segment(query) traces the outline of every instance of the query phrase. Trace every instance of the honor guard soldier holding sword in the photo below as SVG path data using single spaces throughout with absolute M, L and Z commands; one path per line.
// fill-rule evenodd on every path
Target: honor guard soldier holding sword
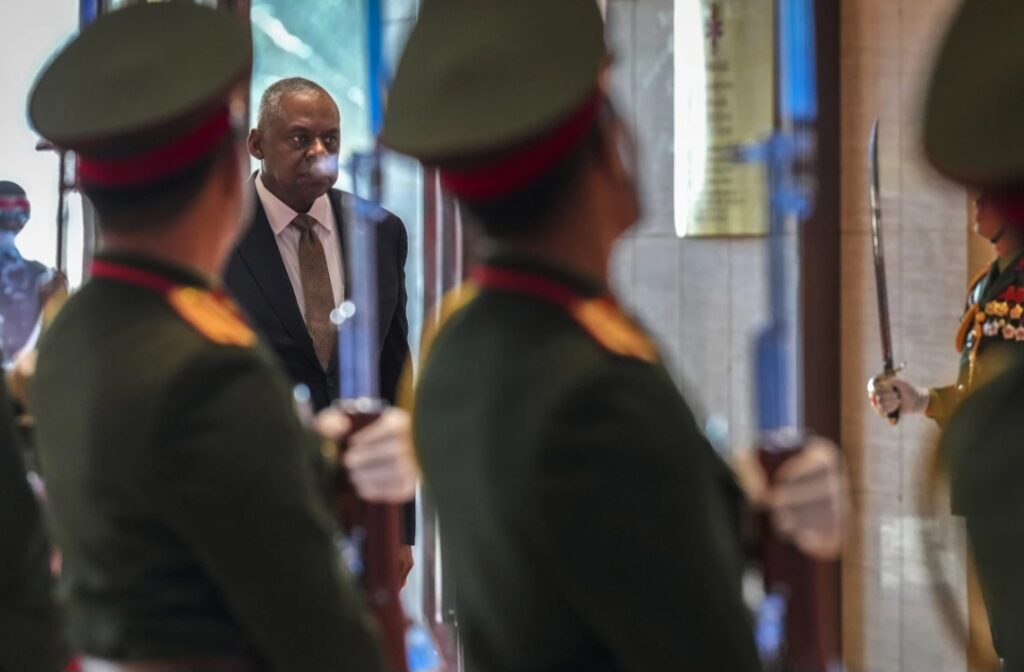
M 872 378 L 868 385 L 869 398 L 874 408 L 883 416 L 913 414 L 923 414 L 945 427 L 957 405 L 984 376 L 986 353 L 1010 349 L 1024 352 L 1024 206 L 997 188 L 980 188 L 975 201 L 975 232 L 991 241 L 997 258 L 974 278 L 969 285 L 963 317 L 955 338 L 955 346 L 960 356 L 959 374 L 955 384 L 928 389 L 919 387 L 901 377 L 881 375 Z
M 904 414 L 924 414 L 944 427 L 958 404 L 986 374 L 986 362 L 992 353 L 1024 352 L 1024 202 L 1012 191 L 999 184 L 988 185 L 972 184 L 975 193 L 975 233 L 991 242 L 996 258 L 989 267 L 977 274 L 969 284 L 964 313 L 955 337 L 955 347 L 960 356 L 959 373 L 955 384 L 928 389 L 921 388 L 898 376 L 895 371 L 883 372 L 868 381 L 868 397 L 876 411 L 895 422 Z M 883 331 L 888 334 L 888 317 L 883 319 Z M 887 354 L 887 368 L 891 367 L 891 350 Z M 883 348 L 890 341 L 883 337 Z M 871 167 L 877 172 L 877 162 Z M 888 308 L 880 305 L 880 312 Z
M 359 593 L 340 565 L 324 490 L 338 464 L 334 443 L 302 427 L 284 374 L 216 282 L 245 219 L 243 181 L 248 164 L 242 139 L 251 50 L 248 29 L 229 15 L 193 3 L 140 4 L 106 15 L 84 30 L 47 65 L 32 91 L 28 114 L 38 132 L 57 147 L 77 152 L 81 187 L 97 210 L 105 247 L 92 264 L 90 280 L 68 301 L 41 343 L 32 397 L 56 543 L 63 553 L 62 589 L 67 603 L 71 643 L 87 672 L 187 672 L 253 670 L 380 671 L 384 665 Z M 359 493 L 369 501 L 406 502 L 415 487 L 416 468 L 400 411 L 350 437 L 344 463 Z M 317 419 L 342 434 L 348 421 L 333 412 Z
M 439 169 L 444 187 L 457 197 L 482 234 L 486 255 L 463 294 L 464 304 L 441 326 L 425 359 L 415 400 L 414 433 L 427 484 L 438 501 L 444 545 L 458 585 L 457 608 L 468 670 L 478 672 L 581 670 L 742 672 L 760 668 L 749 617 L 740 595 L 742 555 L 738 523 L 743 498 L 732 473 L 712 450 L 661 362 L 653 340 L 616 305 L 607 281 L 613 244 L 639 217 L 629 138 L 605 91 L 608 60 L 601 16 L 594 0 L 436 0 L 424 3 L 396 73 L 381 139 L 386 145 Z M 795 494 L 819 514 L 833 509 L 837 473 L 824 448 L 786 465 L 807 477 L 798 494 L 783 485 L 763 497 L 780 505 Z M 827 555 L 835 552 L 835 515 L 815 529 L 782 515 L 802 546 Z
M 1024 47 L 1020 40 L 1020 29 L 1024 24 L 1024 3 L 992 0 L 968 0 L 961 5 L 940 47 L 926 100 L 924 127 L 925 152 L 932 165 L 952 180 L 980 192 L 1005 219 L 1008 233 L 1020 238 L 1024 225 L 1024 121 L 1019 112 L 1024 101 Z M 1024 366 L 1015 349 L 1001 373 L 988 363 L 982 381 L 975 380 L 975 389 L 961 402 L 942 436 L 942 453 L 947 464 L 953 513 L 964 517 L 969 540 L 993 632 L 994 644 L 1007 672 L 1024 672 L 1024 439 Z M 994 268 L 983 283 L 995 283 L 1002 288 L 982 289 L 975 320 L 988 341 L 1010 341 L 1010 327 L 1019 329 L 1023 299 L 1014 283 L 1003 280 L 1004 274 L 1018 275 L 1017 261 Z M 1007 323 L 998 334 L 988 325 Z

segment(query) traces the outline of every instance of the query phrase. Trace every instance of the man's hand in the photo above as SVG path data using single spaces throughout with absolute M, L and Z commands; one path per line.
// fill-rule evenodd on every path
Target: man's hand
M 401 504 L 410 501 L 414 496 L 419 477 L 419 469 L 414 453 L 411 435 L 411 422 L 409 414 L 402 409 L 388 408 L 376 421 L 348 437 L 348 446 L 341 459 L 359 496 L 369 502 L 392 504 Z M 349 419 L 339 409 L 329 408 L 316 415 L 314 427 L 329 440 L 338 441 L 347 435 L 351 426 Z
M 874 408 L 881 416 L 886 417 L 898 410 L 901 415 L 925 413 L 929 403 L 930 391 L 926 388 L 919 388 L 904 380 L 895 376 L 881 374 L 869 380 L 867 386 L 868 398 Z
M 399 566 L 398 571 L 401 588 L 405 587 L 407 579 L 415 564 L 414 557 L 414 546 L 404 545 L 399 546 L 398 560 Z

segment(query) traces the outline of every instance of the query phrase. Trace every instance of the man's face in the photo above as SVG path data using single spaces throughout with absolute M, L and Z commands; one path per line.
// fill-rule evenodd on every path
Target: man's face
M 316 199 L 330 190 L 338 176 L 338 156 L 340 148 L 340 122 L 338 108 L 330 97 L 320 92 L 287 93 L 281 98 L 280 113 L 265 121 L 264 127 L 255 129 L 250 133 L 248 145 L 251 154 L 262 162 L 261 177 L 266 188 L 297 212 L 306 212 Z
M 975 232 L 986 239 L 991 240 L 997 236 L 1003 231 L 1005 224 L 998 211 L 993 205 L 991 197 L 981 192 L 975 199 Z
M 28 200 L 23 196 L 0 196 L 0 232 L 10 232 L 19 233 L 28 221 L 30 216 L 30 206 Z

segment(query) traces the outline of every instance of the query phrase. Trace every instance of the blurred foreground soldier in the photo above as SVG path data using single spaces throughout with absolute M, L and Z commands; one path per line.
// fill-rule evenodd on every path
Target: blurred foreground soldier
M 594 0 L 437 0 L 424 4 L 395 77 L 382 138 L 386 145 L 439 168 L 444 186 L 460 199 L 482 233 L 488 252 L 462 307 L 442 326 L 425 360 L 416 400 L 414 432 L 427 483 L 438 501 L 446 555 L 453 563 L 467 668 L 474 671 L 605 670 L 688 670 L 741 672 L 759 668 L 750 620 L 740 595 L 742 552 L 738 529 L 743 500 L 734 476 L 712 450 L 662 364 L 652 340 L 617 305 L 608 288 L 609 261 L 615 242 L 639 217 L 630 141 L 607 96 L 603 83 L 608 60 L 601 17 Z M 803 490 L 769 491 L 755 460 L 747 477 L 766 504 L 819 503 L 835 482 L 835 460 L 811 450 L 810 462 L 796 460 L 790 468 L 806 479 Z M 834 554 L 835 516 L 814 533 L 794 536 L 808 547 Z M 790 532 L 808 528 L 784 514 L 778 518 Z
M 924 125 L 925 152 L 933 165 L 949 178 L 993 197 L 1011 224 L 1024 223 L 1024 121 L 1018 112 L 1024 100 L 1024 50 L 1019 33 L 1024 23 L 1024 3 L 992 0 L 971 0 L 963 3 L 941 45 L 927 97 Z M 953 512 L 964 517 L 992 629 L 995 646 L 1008 671 L 1024 671 L 1024 423 L 1024 364 L 1018 356 L 1003 373 L 985 372 L 987 380 L 960 404 L 941 441 L 948 466 Z M 1013 326 L 1019 325 L 1024 296 L 997 298 L 999 315 L 979 312 L 978 324 L 990 325 L 995 316 Z M 1011 306 L 1009 315 L 1002 315 L 1004 306 Z
M 339 565 L 322 484 L 332 481 L 334 445 L 304 430 L 294 410 L 285 376 L 228 299 L 214 285 L 241 229 L 246 159 L 240 133 L 251 53 L 247 29 L 228 15 L 187 2 L 136 5 L 100 18 L 56 56 L 37 81 L 28 106 L 32 124 L 56 146 L 78 152 L 81 186 L 97 210 L 105 247 L 92 266 L 91 279 L 66 305 L 42 339 L 32 397 L 56 543 L 63 553 L 62 587 L 68 603 L 71 642 L 87 670 L 201 671 L 206 670 L 381 670 L 382 662 L 358 593 Z M 414 489 L 415 468 L 402 414 L 396 411 L 353 437 L 345 461 L 359 494 L 374 501 L 405 501 Z M 344 417 L 327 416 L 335 436 L 348 429 Z
M 954 342 L 960 355 L 960 370 L 956 384 L 935 388 L 921 388 L 899 377 L 876 376 L 868 384 L 869 399 L 876 410 L 884 417 L 898 410 L 900 414 L 924 414 L 943 426 L 947 423 L 956 407 L 977 382 L 985 378 L 985 362 L 994 352 L 1024 353 L 1024 208 L 1013 193 L 1004 192 L 999 185 L 981 187 L 976 198 L 975 233 L 991 242 L 997 258 L 973 279 L 969 285 L 964 314 Z
M 0 381 L 0 670 L 14 672 L 57 672 L 62 669 L 66 656 L 59 619 L 52 595 L 53 582 L 50 570 L 50 549 L 37 502 L 27 480 L 21 449 L 13 431 L 11 407 L 4 388 Z

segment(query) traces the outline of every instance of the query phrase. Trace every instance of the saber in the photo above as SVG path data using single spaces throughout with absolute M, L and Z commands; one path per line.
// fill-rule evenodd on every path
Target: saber
M 876 378 L 876 382 L 883 382 L 894 377 L 902 367 L 895 367 L 891 331 L 882 228 L 880 186 L 878 155 L 878 138 L 879 122 L 877 118 L 873 121 L 868 148 L 869 196 L 873 253 L 880 335 L 883 358 L 883 370 L 881 375 Z M 894 425 L 899 421 L 899 408 L 888 414 L 889 422 Z

